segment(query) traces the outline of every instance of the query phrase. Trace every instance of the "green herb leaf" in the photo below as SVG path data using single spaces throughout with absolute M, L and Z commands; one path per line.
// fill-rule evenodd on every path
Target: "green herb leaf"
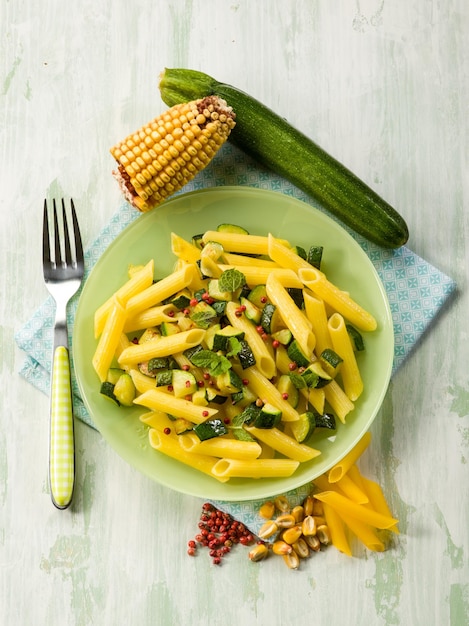
M 210 374 L 214 376 L 217 376 L 224 373 L 230 369 L 232 365 L 230 361 L 224 355 L 220 355 L 210 350 L 201 350 L 194 354 L 190 359 L 193 365 L 203 368 L 208 369 Z
M 231 268 L 223 272 L 219 278 L 219 283 L 218 283 L 220 291 L 225 292 L 233 292 L 242 287 L 246 282 L 244 274 L 235 268 Z
M 290 378 L 294 386 L 298 389 L 302 389 L 307 387 L 307 385 L 306 381 L 301 375 L 293 373 L 290 373 Z
M 192 321 L 196 323 L 200 328 L 207 329 L 211 324 L 216 317 L 216 314 L 213 309 L 209 308 L 211 309 L 204 311 L 199 311 L 195 312 L 190 316 Z
M 235 438 L 241 441 L 255 441 L 255 440 L 242 426 L 240 427 L 232 428 L 231 430 Z
M 229 337 L 227 340 L 227 345 L 228 351 L 227 349 L 226 355 L 227 357 L 231 357 L 235 356 L 241 351 L 242 345 L 240 341 L 235 337 Z
M 190 359 L 194 366 L 205 368 L 210 368 L 214 359 L 218 356 L 210 350 L 201 350 L 192 355 Z
M 226 372 L 230 369 L 232 365 L 228 358 L 222 355 L 215 354 L 216 359 L 213 360 L 210 369 L 210 374 L 214 376 L 220 375 Z

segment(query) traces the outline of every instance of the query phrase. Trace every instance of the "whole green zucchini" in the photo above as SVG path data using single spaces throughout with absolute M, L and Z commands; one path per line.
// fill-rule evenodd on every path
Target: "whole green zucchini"
M 215 94 L 224 99 L 236 115 L 236 125 L 228 139 L 263 165 L 285 178 L 315 199 L 352 229 L 374 243 L 387 248 L 397 248 L 408 241 L 408 229 L 403 217 L 354 174 L 305 135 L 293 127 L 284 119 L 254 98 L 232 86 L 221 83 L 201 72 L 188 69 L 165 69 L 160 78 L 159 86 L 162 100 L 169 106 Z

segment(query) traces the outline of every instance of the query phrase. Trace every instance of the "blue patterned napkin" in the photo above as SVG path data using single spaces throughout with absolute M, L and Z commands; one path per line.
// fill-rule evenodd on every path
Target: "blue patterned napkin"
M 411 251 L 406 246 L 394 251 L 380 248 L 347 229 L 368 255 L 382 280 L 389 300 L 393 319 L 395 342 L 393 373 L 397 370 L 421 338 L 457 286 L 454 281 Z M 311 199 L 287 181 L 264 169 L 231 144 L 226 144 L 209 165 L 192 181 L 180 193 L 211 187 L 229 185 L 255 187 L 279 192 L 292 196 L 321 210 Z M 50 359 L 53 337 L 53 325 L 55 306 L 50 296 L 15 335 L 16 343 L 27 355 L 19 373 L 40 390 L 48 395 L 50 382 Z M 102 253 L 123 229 L 139 216 L 139 212 L 123 202 L 106 227 L 102 230 L 86 252 L 85 257 L 86 277 Z M 238 503 L 214 503 L 247 525 L 255 532 L 260 522 L 256 513 L 259 503 L 250 501 Z M 90 426 L 94 425 L 80 397 L 76 381 L 72 374 L 75 415 Z M 288 494 L 292 502 L 300 501 L 309 491 L 311 486 L 307 485 Z M 70 303 L 68 311 L 69 330 L 72 328 L 79 297 L 78 293 Z

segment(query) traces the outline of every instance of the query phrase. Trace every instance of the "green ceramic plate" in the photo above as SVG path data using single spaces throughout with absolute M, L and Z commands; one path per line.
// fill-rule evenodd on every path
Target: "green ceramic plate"
M 137 469 L 167 487 L 202 498 L 231 501 L 258 499 L 281 493 L 302 485 L 328 470 L 346 454 L 370 427 L 382 403 L 390 379 L 393 357 L 393 326 L 386 294 L 372 263 L 352 237 L 338 224 L 311 206 L 283 194 L 246 187 L 220 187 L 180 195 L 167 202 L 160 208 L 141 216 L 122 232 L 103 254 L 88 278 L 80 298 L 73 334 L 73 353 L 75 370 L 83 400 L 99 431 L 120 456 Z M 172 231 L 187 238 L 226 222 L 242 225 L 253 234 L 272 233 L 306 249 L 313 245 L 324 245 L 323 268 L 329 279 L 346 290 L 378 320 L 378 331 L 366 335 L 366 352 L 359 356 L 365 391 L 344 425 L 339 424 L 335 438 L 319 437 L 313 444 L 323 452 L 320 457 L 301 465 L 293 476 L 287 479 L 235 479 L 223 484 L 153 450 L 148 444 L 146 427 L 138 419 L 143 407 L 125 409 L 115 406 L 99 394 L 99 383 L 91 364 L 96 344 L 93 334 L 93 315 L 98 306 L 126 280 L 128 264 L 142 264 L 154 257 L 157 276 L 163 276 L 172 270 L 175 259 L 170 250 L 170 235 Z

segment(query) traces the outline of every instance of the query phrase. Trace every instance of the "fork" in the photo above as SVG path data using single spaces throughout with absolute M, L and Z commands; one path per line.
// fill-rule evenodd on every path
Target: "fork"
M 50 427 L 49 444 L 49 480 L 52 503 L 59 509 L 66 509 L 72 501 L 75 478 L 75 460 L 73 410 L 71 386 L 70 360 L 68 342 L 67 317 L 66 311 L 69 300 L 79 289 L 84 273 L 84 260 L 81 238 L 73 200 L 71 200 L 71 212 L 73 227 L 73 245 L 71 241 L 71 232 L 68 223 L 64 200 L 62 198 L 62 229 L 60 229 L 56 202 L 54 198 L 52 215 L 53 233 L 50 233 L 47 200 L 44 201 L 43 227 L 43 271 L 45 284 L 56 304 L 51 382 Z

